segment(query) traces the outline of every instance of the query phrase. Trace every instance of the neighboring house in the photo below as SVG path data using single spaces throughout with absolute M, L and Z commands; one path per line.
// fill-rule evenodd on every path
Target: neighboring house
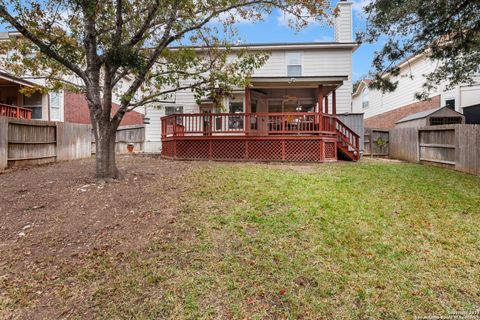
M 352 108 L 351 100 L 352 82 L 352 54 L 359 45 L 352 40 L 352 2 L 339 1 L 339 14 L 335 20 L 335 42 L 246 44 L 233 46 L 233 50 L 259 50 L 269 52 L 270 56 L 267 62 L 252 75 L 250 87 L 238 88 L 230 95 L 224 97 L 223 105 L 224 109 L 217 108 L 212 101 L 196 102 L 193 93 L 189 90 L 177 92 L 174 103 L 148 107 L 145 114 L 150 123 L 146 127 L 146 151 L 155 152 L 162 150 L 164 155 L 176 158 L 212 158 L 236 159 L 251 158 L 252 154 L 246 155 L 247 140 L 262 139 L 264 149 L 270 149 L 270 155 L 263 160 L 286 160 L 288 156 L 283 143 L 272 142 L 272 137 L 278 140 L 296 137 L 297 140 L 320 139 L 323 133 L 318 131 L 327 131 L 334 145 L 327 144 L 328 148 L 336 153 L 329 158 L 337 158 L 336 149 L 336 126 L 345 132 L 344 136 L 354 140 L 355 133 L 347 126 L 351 122 L 358 134 L 363 135 L 363 121 L 362 108 Z M 302 143 L 298 142 L 297 153 L 299 159 L 303 157 L 316 161 L 317 154 L 321 153 L 314 144 L 302 147 Z M 236 150 L 237 154 L 226 155 L 211 145 L 211 139 L 223 139 L 224 149 Z M 347 124 L 346 128 L 337 122 L 337 113 Z M 310 148 L 315 156 L 309 157 L 302 148 Z M 175 155 L 171 142 L 176 139 Z M 180 145 L 186 148 L 183 150 L 178 149 Z M 263 148 L 257 144 L 255 148 Z M 194 149 L 202 150 L 195 153 Z M 184 139 L 182 143 L 177 140 Z M 320 143 L 322 148 L 326 146 Z
M 28 96 L 21 93 L 21 87 L 34 88 L 41 88 L 45 86 L 45 79 L 26 76 L 22 77 L 16 77 L 3 70 L 0 70 L 0 116 L 10 116 L 35 119 L 40 120 L 45 120 L 87 124 L 91 123 L 87 102 L 84 95 L 66 91 L 53 91 L 44 93 L 38 91 Z M 143 124 L 144 115 L 140 112 L 133 111 L 127 113 L 122 120 L 121 125 Z M 120 93 L 127 89 L 126 85 L 132 80 L 128 78 L 120 80 L 120 88 L 118 88 L 113 98 L 112 109 L 112 113 L 116 111 L 119 105 Z M 0 41 L 21 35 L 17 32 L 0 32 Z M 68 81 L 72 84 L 78 84 L 79 80 L 74 77 L 68 77 Z
M 19 78 L 11 75 L 5 72 L 0 71 L 0 116 L 8 116 L 42 120 L 57 121 L 88 124 L 91 123 L 87 102 L 84 95 L 67 91 L 62 91 L 42 93 L 38 91 L 28 96 L 21 93 L 21 87 L 36 88 L 44 86 L 44 79 L 33 79 Z M 126 114 L 120 125 L 143 124 L 143 114 L 138 112 L 133 111 Z M 116 111 L 119 105 L 115 101 L 112 105 L 112 112 Z
M 412 114 L 397 121 L 395 126 L 396 128 L 413 127 L 417 127 L 431 126 L 442 125 L 461 124 L 465 123 L 465 117 L 460 113 L 453 110 L 448 107 L 442 107 Z
M 466 123 L 480 123 L 480 77 L 476 77 L 476 82 L 473 86 L 467 85 L 460 85 L 451 90 L 445 90 L 445 85 L 441 84 L 438 89 L 431 93 L 429 99 L 424 101 L 420 101 L 415 98 L 415 94 L 423 90 L 422 86 L 426 80 L 425 76 L 435 70 L 437 63 L 426 58 L 424 54 L 420 54 L 405 61 L 399 65 L 401 74 L 392 80 L 398 80 L 398 86 L 395 91 L 383 93 L 380 91 L 369 87 L 370 80 L 362 80 L 352 97 L 352 108 L 363 110 L 365 120 L 364 124 L 366 128 L 390 128 L 394 127 L 396 122 L 403 118 L 412 114 L 446 106 L 466 116 Z

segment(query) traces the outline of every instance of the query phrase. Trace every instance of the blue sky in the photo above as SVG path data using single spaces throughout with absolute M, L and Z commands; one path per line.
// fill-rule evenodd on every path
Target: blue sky
M 252 43 L 285 42 L 300 42 L 333 41 L 333 30 L 331 26 L 315 23 L 304 29 L 299 32 L 296 32 L 288 26 L 285 18 L 281 11 L 275 11 L 263 21 L 259 23 L 251 23 L 247 22 L 238 24 L 239 37 L 243 42 Z M 381 48 L 381 44 L 364 44 L 357 49 L 353 56 L 353 81 L 366 77 L 371 69 L 371 64 L 373 57 L 373 53 Z M 361 31 L 365 24 L 362 8 L 369 0 L 353 0 L 353 33 Z
M 327 24 L 313 23 L 308 27 L 298 32 L 288 26 L 287 20 L 281 11 L 276 10 L 270 15 L 265 17 L 263 21 L 256 23 L 245 21 L 237 24 L 239 40 L 246 43 L 292 42 L 326 42 L 333 41 L 333 28 Z M 353 54 L 353 80 L 355 81 L 366 77 L 371 69 L 371 64 L 374 52 L 381 48 L 381 44 L 364 44 Z M 365 18 L 361 11 L 363 7 L 373 0 L 350 0 L 353 4 L 353 34 L 363 29 L 365 25 Z M 4 25 L 0 25 L 0 31 L 12 30 Z M 334 6 L 339 0 L 332 0 Z

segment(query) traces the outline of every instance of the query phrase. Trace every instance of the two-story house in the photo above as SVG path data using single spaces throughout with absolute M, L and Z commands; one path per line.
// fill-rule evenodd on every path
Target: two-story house
M 360 108 L 354 109 L 351 103 L 352 79 L 352 54 L 359 45 L 352 40 L 352 2 L 338 1 L 338 15 L 335 19 L 335 38 L 333 42 L 244 44 L 233 46 L 233 50 L 259 50 L 269 53 L 269 60 L 252 74 L 250 86 L 239 88 L 224 98 L 222 110 L 211 101 L 196 102 L 192 91 L 186 90 L 177 92 L 173 103 L 147 108 L 146 115 L 150 123 L 146 127 L 146 151 L 157 152 L 161 150 L 164 156 L 175 158 L 191 159 L 300 160 L 317 161 L 337 159 L 337 146 L 342 148 L 347 158 L 356 158 L 359 154 L 358 134 L 363 134 L 363 120 Z
M 464 115 L 466 123 L 480 123 L 480 76 L 475 77 L 475 83 L 471 85 L 460 85 L 447 89 L 445 84 L 441 84 L 438 88 L 430 93 L 429 99 L 420 101 L 414 95 L 423 90 L 422 86 L 426 81 L 426 76 L 435 70 L 437 63 L 429 59 L 422 53 L 406 60 L 399 65 L 400 74 L 391 80 L 399 82 L 394 92 L 384 92 L 369 87 L 370 80 L 362 80 L 352 96 L 352 108 L 363 111 L 366 128 L 393 128 L 398 121 L 408 116 L 442 107 L 448 107 Z

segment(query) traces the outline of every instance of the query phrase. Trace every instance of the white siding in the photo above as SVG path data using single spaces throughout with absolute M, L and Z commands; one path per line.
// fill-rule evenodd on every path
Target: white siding
M 351 105 L 351 101 L 352 83 L 351 79 L 352 75 L 352 52 L 348 49 L 312 49 L 312 50 L 302 50 L 302 76 L 348 76 L 349 78 L 337 91 L 337 113 L 345 113 L 352 112 Z M 269 59 L 264 66 L 256 71 L 253 76 L 262 77 L 287 77 L 286 62 L 286 52 L 291 51 L 300 51 L 298 50 L 280 50 L 272 52 Z M 353 111 L 354 112 L 361 112 L 361 110 Z
M 464 84 L 455 87 L 447 91 L 443 89 L 441 96 L 441 102 L 442 106 L 446 105 L 446 101 L 453 99 L 455 100 L 455 110 L 463 114 L 463 108 L 471 106 L 480 104 L 480 76 L 477 75 L 473 77 L 474 83 L 475 84 L 471 85 Z
M 145 117 L 149 118 L 149 124 L 145 124 L 145 152 L 160 152 L 161 148 L 161 123 L 160 119 L 164 114 L 164 110 L 151 106 L 146 108 L 146 113 Z
M 334 26 L 334 30 L 335 42 L 353 42 L 352 35 L 353 30 L 352 21 L 352 2 L 339 2 L 337 5 L 339 12 L 337 17 L 335 17 Z
M 422 86 L 425 82 L 425 75 L 430 73 L 436 68 L 436 63 L 430 60 L 423 58 L 419 58 L 402 68 L 400 75 L 393 80 L 398 81 L 398 85 L 395 91 L 383 93 L 381 91 L 370 89 L 369 94 L 369 107 L 364 109 L 365 119 L 399 108 L 406 105 L 418 102 L 414 94 L 423 90 Z M 361 94 L 360 94 L 354 98 L 354 105 L 358 106 L 359 102 L 361 105 Z M 432 97 L 440 94 L 440 90 L 436 90 L 430 94 Z
M 254 72 L 253 76 L 262 77 L 281 77 L 286 76 L 287 71 L 286 70 L 286 58 L 285 51 L 273 51 L 269 53 L 270 55 L 268 60 L 262 67 L 258 69 Z
M 337 113 L 361 112 L 361 110 L 356 111 L 351 109 L 351 93 L 353 89 L 352 84 L 352 52 L 349 50 L 312 50 L 304 52 L 304 76 L 348 76 L 349 78 L 337 91 Z
M 365 112 L 368 108 L 363 109 L 362 104 L 362 95 L 361 93 L 352 97 L 352 110 L 355 110 L 355 112 Z
M 477 86 L 463 87 L 461 89 L 460 106 L 462 108 L 475 105 L 480 104 L 480 85 L 475 85 Z
M 159 152 L 161 148 L 161 117 L 165 116 L 165 110 L 164 106 L 174 105 L 183 107 L 183 113 L 194 113 L 199 112 L 199 108 L 195 101 L 194 95 L 191 90 L 182 90 L 175 93 L 175 104 L 167 104 L 163 105 L 151 106 L 146 108 L 146 117 L 149 118 L 149 124 L 146 125 L 145 136 L 146 141 L 145 146 L 145 152 Z

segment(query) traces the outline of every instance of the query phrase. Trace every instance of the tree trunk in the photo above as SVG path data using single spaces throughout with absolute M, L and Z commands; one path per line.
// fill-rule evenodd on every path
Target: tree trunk
M 109 121 L 105 121 L 105 122 L 100 120 L 99 123 L 94 124 L 94 130 L 96 142 L 96 177 L 104 179 L 107 178 L 111 178 L 115 179 L 119 177 L 119 172 L 116 165 L 115 156 L 115 145 L 116 133 L 117 127 Z

